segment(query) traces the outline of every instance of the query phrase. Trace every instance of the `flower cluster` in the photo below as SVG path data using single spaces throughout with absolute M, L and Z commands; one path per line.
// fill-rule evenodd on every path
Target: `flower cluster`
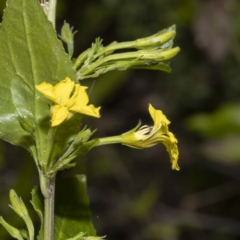
M 149 112 L 154 122 L 154 126 L 142 125 L 138 124 L 134 129 L 119 136 L 103 138 L 99 138 L 97 146 L 105 144 L 120 143 L 127 146 L 140 149 L 151 147 L 159 143 L 164 144 L 169 154 L 172 167 L 175 170 L 179 170 L 178 161 L 179 154 L 177 144 L 177 140 L 174 136 L 168 129 L 170 122 L 161 110 L 157 110 L 149 103 Z M 74 113 L 79 113 L 95 117 L 100 117 L 99 111 L 100 107 L 96 108 L 92 105 L 87 105 L 89 101 L 89 98 L 86 91 L 87 87 L 81 86 L 80 84 L 76 84 L 68 77 L 54 86 L 48 83 L 44 82 L 36 86 L 36 89 L 53 102 L 53 106 L 51 108 L 51 126 L 53 127 L 57 126 L 72 117 Z
M 86 91 L 87 87 L 76 84 L 68 77 L 54 86 L 48 83 L 44 82 L 38 85 L 36 85 L 36 89 L 46 97 L 52 101 L 53 105 L 51 109 L 51 126 L 54 127 L 71 118 L 74 113 L 78 113 L 87 115 L 99 118 L 100 116 L 99 111 L 100 107 L 96 108 L 92 105 L 87 105 L 89 101 L 88 95 Z

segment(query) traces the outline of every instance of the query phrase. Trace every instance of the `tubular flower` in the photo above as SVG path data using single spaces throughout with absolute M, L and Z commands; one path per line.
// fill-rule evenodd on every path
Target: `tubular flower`
M 180 170 L 178 163 L 178 158 L 179 154 L 177 144 L 177 140 L 172 133 L 168 131 L 168 126 L 170 122 L 164 114 L 160 110 L 156 110 L 150 103 L 149 106 L 149 111 L 152 118 L 154 122 L 154 126 L 149 126 L 145 125 L 140 127 L 140 123 L 132 130 L 126 133 L 122 134 L 122 138 L 121 143 L 128 146 L 141 149 L 151 147 L 159 143 L 164 144 L 169 154 L 171 163 L 172 165 L 172 169 L 176 170 Z
M 63 80 L 54 86 L 48 83 L 44 82 L 38 85 L 36 85 L 36 89 L 47 98 L 51 100 L 53 103 L 51 110 L 51 127 L 59 126 L 58 125 L 72 117 L 74 113 L 79 113 L 95 117 L 100 117 L 99 111 L 100 107 L 96 108 L 92 105 L 87 105 L 89 101 L 88 95 L 86 91 L 87 87 L 76 84 L 68 77 Z

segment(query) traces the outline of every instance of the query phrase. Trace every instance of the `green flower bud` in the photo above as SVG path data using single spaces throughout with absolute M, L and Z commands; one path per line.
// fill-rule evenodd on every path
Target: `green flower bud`
M 165 33 L 160 32 L 149 37 L 143 38 L 136 40 L 135 44 L 135 48 L 140 49 L 146 49 L 155 48 L 159 48 L 159 46 L 165 43 L 173 38 L 175 38 L 174 37 L 176 33 L 175 31 L 170 31 L 166 32 L 163 32 Z
M 22 200 L 22 199 L 17 196 L 16 192 L 12 189 L 10 191 L 10 200 L 12 205 L 11 206 L 14 211 L 21 217 L 23 217 L 23 216 L 28 214 L 28 212 L 25 205 Z
M 170 59 L 174 57 L 180 50 L 180 48 L 178 47 L 176 47 L 168 50 L 164 50 L 153 51 L 147 50 L 143 52 L 139 51 L 139 59 L 145 60 L 160 61 L 165 61 Z M 142 53 L 142 57 L 141 55 Z
M 63 42 L 65 42 L 67 44 L 68 52 L 70 56 L 71 57 L 72 57 L 74 49 L 74 36 L 76 32 L 77 31 L 73 32 L 73 26 L 71 29 L 70 26 L 68 23 L 64 22 L 64 24 L 61 30 L 61 36 L 60 36 Z

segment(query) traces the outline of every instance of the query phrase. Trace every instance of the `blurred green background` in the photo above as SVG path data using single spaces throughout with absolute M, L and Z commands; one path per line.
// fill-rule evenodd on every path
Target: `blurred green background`
M 159 145 L 150 149 L 140 150 L 131 149 L 120 145 L 105 146 L 94 149 L 88 154 L 78 159 L 77 168 L 59 174 L 59 178 L 73 174 L 86 174 L 88 179 L 88 191 L 91 203 L 94 223 L 99 236 L 107 235 L 107 239 L 122 240 L 203 240 L 240 240 L 240 94 L 240 2 L 236 0 L 108 0 L 59 0 L 57 14 L 57 26 L 58 32 L 65 20 L 79 32 L 75 35 L 75 57 L 89 47 L 98 36 L 104 39 L 103 44 L 107 45 L 113 41 L 126 41 L 151 35 L 175 23 L 178 28 L 174 46 L 180 46 L 181 52 L 171 62 L 172 74 L 143 70 L 135 70 L 124 72 L 112 72 L 93 80 L 86 80 L 82 83 L 89 86 L 91 102 L 101 107 L 101 119 L 92 119 L 85 116 L 83 120 L 87 125 L 98 129 L 95 137 L 116 135 L 133 128 L 140 119 L 143 124 L 152 124 L 148 111 L 148 103 L 152 103 L 155 108 L 162 109 L 171 121 L 170 129 L 179 140 L 180 163 L 181 171 L 177 172 L 170 169 L 169 157 L 164 147 Z M 23 224 L 9 208 L 8 191 L 13 187 L 26 202 L 30 201 L 30 192 L 34 185 L 38 184 L 37 173 L 32 160 L 27 151 L 0 141 L 0 215 L 17 227 Z M 7 240 L 7 232 L 0 227 L 0 239 Z M 0 0 L 1 14 L 5 6 L 5 0 Z M 32 216 L 37 220 L 36 214 L 32 212 Z

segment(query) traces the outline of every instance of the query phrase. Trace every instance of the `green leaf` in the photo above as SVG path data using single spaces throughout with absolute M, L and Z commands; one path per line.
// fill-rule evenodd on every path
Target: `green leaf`
M 86 190 L 86 177 L 83 175 L 78 175 L 76 176 L 59 180 L 56 184 L 56 194 L 55 217 L 55 235 L 54 239 L 63 240 L 70 238 L 72 238 L 81 232 L 86 233 L 86 236 L 96 236 L 95 230 L 92 223 L 91 217 L 91 213 L 89 205 L 89 202 Z
M 28 211 L 24 203 L 20 197 L 19 198 L 15 191 L 16 190 L 11 189 L 10 192 L 10 199 L 11 203 L 10 207 L 23 219 L 27 227 L 28 231 L 29 240 L 34 240 L 34 228 L 32 220 L 29 215 L 28 212 Z
M 21 231 L 10 225 L 1 217 L 0 218 L 0 224 L 2 224 L 2 225 L 9 233 L 12 237 L 19 240 L 23 240 L 23 238 L 21 234 Z
M 77 79 L 68 56 L 65 52 L 60 41 L 56 38 L 56 33 L 52 25 L 47 19 L 45 13 L 37 0 L 8 0 L 0 31 L 0 95 L 2 104 L 0 106 L 0 138 L 14 144 L 22 146 L 30 150 L 35 136 L 38 148 L 42 152 L 38 154 L 39 159 L 44 157 L 44 152 L 47 147 L 47 142 L 45 137 L 49 127 L 49 102 L 35 90 L 35 85 L 39 84 L 44 81 L 48 82 L 54 85 L 68 76 L 74 81 Z
M 215 139 L 207 140 L 202 144 L 199 147 L 199 148 L 201 152 L 207 159 L 215 161 L 219 164 L 233 165 L 233 166 L 238 164 L 239 166 L 240 160 L 240 147 L 239 149 L 240 143 L 240 138 L 239 134 L 229 134 L 229 135 L 221 137 Z
M 39 233 L 38 240 L 42 240 L 44 239 L 43 224 L 43 218 L 44 206 L 44 202 L 43 197 L 40 191 L 39 187 L 35 187 L 31 192 L 32 196 L 31 204 L 32 204 L 40 219 L 41 223 L 40 231 Z
M 204 137 L 209 138 L 217 138 L 229 135 L 229 134 L 233 134 L 240 133 L 240 103 L 225 103 L 225 104 L 221 106 L 215 111 L 211 113 L 202 113 L 194 115 L 187 119 L 186 123 L 188 128 L 198 133 Z

